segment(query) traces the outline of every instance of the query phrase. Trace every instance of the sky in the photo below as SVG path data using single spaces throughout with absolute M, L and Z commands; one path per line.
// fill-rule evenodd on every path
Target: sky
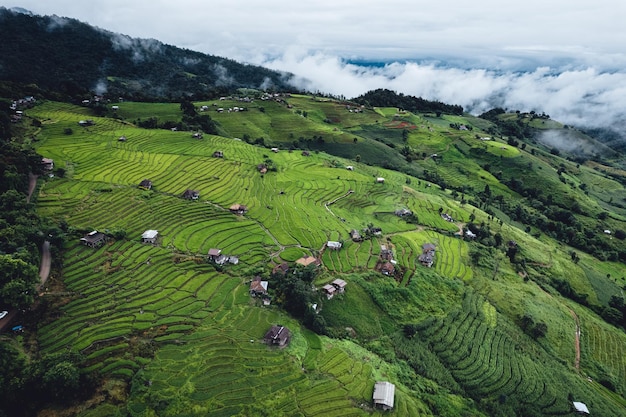
M 152 38 L 168 44 L 293 73 L 299 87 L 352 98 L 376 88 L 387 88 L 404 93 L 461 105 L 475 114 L 493 107 L 544 112 L 566 123 L 599 126 L 615 123 L 626 126 L 626 2 L 619 0 L 529 0 L 514 2 L 487 0 L 462 1 L 458 0 L 304 0 L 298 1 L 276 0 L 88 0 L 0 0 L 0 6 L 25 8 L 36 14 L 72 17 L 109 31 L 140 38 Z M 378 63 L 373 67 L 362 63 Z

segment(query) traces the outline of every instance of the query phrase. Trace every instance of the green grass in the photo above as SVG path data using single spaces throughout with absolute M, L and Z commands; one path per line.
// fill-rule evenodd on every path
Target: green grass
M 263 409 L 286 415 L 366 415 L 358 404 L 369 403 L 375 379 L 388 379 L 397 384 L 397 415 L 446 415 L 443 409 L 472 410 L 483 399 L 538 406 L 545 415 L 566 415 L 570 393 L 592 405 L 598 415 L 624 415 L 624 338 L 585 309 L 559 296 L 549 286 L 551 278 L 565 279 L 593 305 L 603 305 L 625 285 L 623 264 L 599 261 L 581 252 L 578 264 L 571 262 L 570 249 L 545 235 L 529 236 L 492 204 L 495 215 L 484 212 L 480 203 L 460 200 L 484 189 L 485 183 L 506 202 L 519 199 L 503 182 L 514 177 L 549 190 L 555 201 L 565 206 L 576 200 L 591 214 L 616 206 L 625 189 L 618 182 L 588 167 L 566 162 L 565 185 L 554 168 L 562 162 L 545 152 L 535 156 L 498 140 L 483 142 L 473 137 L 490 124 L 471 117 L 398 114 L 395 108 L 350 112 L 342 102 L 294 95 L 283 102 L 255 100 L 244 112 L 216 113 L 212 100 L 206 103 L 223 136 L 205 135 L 202 140 L 193 139 L 189 132 L 138 129 L 128 122 L 155 116 L 161 121 L 181 117 L 178 104 L 120 103 L 119 120 L 91 117 L 84 108 L 49 101 L 28 111 L 44 122 L 37 143 L 38 151 L 66 170 L 66 177 L 47 180 L 41 187 L 37 210 L 53 222 L 66 222 L 71 229 L 125 230 L 126 238 L 95 250 L 79 245 L 80 233 L 70 233 L 64 250 L 62 278 L 67 290 L 76 295 L 61 308 L 59 319 L 42 325 L 37 336 L 43 354 L 74 349 L 86 354 L 89 369 L 113 379 L 132 380 L 127 412 L 131 415 L 208 415 L 256 415 Z M 345 294 L 320 302 L 329 333 L 347 340 L 319 337 L 280 313 L 276 301 L 268 308 L 253 307 L 247 292 L 248 273 L 273 262 L 293 261 L 304 254 L 318 254 L 327 240 L 344 241 L 341 251 L 324 251 L 318 287 L 339 276 L 349 281 Z M 471 220 L 518 243 L 523 264 L 510 264 L 502 249 L 462 240 L 456 233 Z M 590 385 L 573 370 L 573 309 L 580 316 L 583 328 L 581 374 L 611 381 L 619 394 L 610 395 L 597 384 Z M 272 350 L 258 343 L 269 325 L 281 321 L 295 331 L 291 346 L 284 350 Z M 393 247 L 397 264 L 405 273 L 396 280 L 374 272 L 382 243 Z M 534 342 L 515 323 L 526 313 L 548 325 L 546 337 Z M 240 263 L 217 270 L 203 259 L 211 247 L 239 257 Z M 384 236 L 353 243 L 347 233 L 370 224 L 381 228 Z M 417 261 L 423 243 L 436 243 L 435 264 L 427 269 Z M 466 190 L 466 195 L 408 175 L 427 172 L 442 176 L 449 186 Z M 398 155 L 404 128 L 410 129 L 407 144 L 421 157 L 410 163 Z M 283 148 L 277 153 L 233 139 L 246 136 Z M 160 236 L 157 246 L 139 244 L 142 231 L 157 228 Z M 418 344 L 401 336 L 405 324 L 420 326 Z M 606 220 L 606 227 L 618 229 L 626 213 L 615 209 Z M 414 211 L 418 223 L 412 224 L 392 214 L 403 207 Z M 270 157 L 277 169 L 261 176 L 255 166 Z M 188 187 L 200 191 L 199 201 L 182 200 L 181 193 Z M 139 341 L 155 343 L 156 357 L 137 348 Z M 243 217 L 227 210 L 235 202 L 250 208 Z M 147 177 L 155 183 L 152 191 L 138 190 L 137 183 Z M 472 124 L 474 132 L 453 131 L 449 123 Z M 290 146 L 326 151 L 304 156 Z M 96 125 L 81 129 L 76 122 L 89 116 Z M 215 101 L 224 108 L 242 105 L 237 100 Z M 475 266 L 470 255 L 477 250 L 484 256 Z M 211 157 L 215 150 L 224 151 L 224 159 Z M 406 172 L 390 171 L 377 165 L 393 166 Z M 451 215 L 455 222 L 445 221 L 439 212 Z M 451 393 L 466 392 L 467 399 Z M 579 187 L 586 183 L 589 196 Z M 71 126 L 73 135 L 62 133 Z

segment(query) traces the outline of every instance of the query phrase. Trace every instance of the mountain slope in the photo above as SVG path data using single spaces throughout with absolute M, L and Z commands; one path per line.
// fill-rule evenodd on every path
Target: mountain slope
M 0 46 L 0 79 L 29 84 L 34 83 L 43 89 L 55 91 L 74 97 L 92 91 L 98 94 L 108 93 L 138 99 L 179 97 L 185 95 L 207 96 L 238 87 L 284 90 L 290 75 L 256 66 L 241 64 L 232 60 L 208 55 L 167 45 L 152 39 L 136 39 L 95 28 L 77 20 L 55 16 L 35 16 L 0 8 L 0 36 L 3 40 Z

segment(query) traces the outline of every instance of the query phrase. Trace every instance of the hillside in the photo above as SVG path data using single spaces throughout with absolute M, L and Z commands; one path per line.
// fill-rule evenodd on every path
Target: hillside
M 137 39 L 99 29 L 73 19 L 56 16 L 41 16 L 12 11 L 2 7 L 0 11 L 0 36 L 3 40 L 0 46 L 0 80 L 36 85 L 43 90 L 60 95 L 65 98 L 79 99 L 89 93 L 119 95 L 137 100 L 178 98 L 184 96 L 206 97 L 235 88 L 244 87 L 283 90 L 287 88 L 290 75 L 257 66 L 242 64 L 229 59 L 204 54 L 167 45 L 153 39 Z
M 494 123 L 467 115 L 415 113 L 309 96 L 260 94 L 248 102 L 234 96 L 194 103 L 199 114 L 209 111 L 220 135 L 136 127 L 148 118 L 175 122 L 184 118 L 179 104 L 122 102 L 108 103 L 108 117 L 95 116 L 90 108 L 55 102 L 39 103 L 26 111 L 20 125 L 31 130 L 38 153 L 54 160 L 56 176 L 40 182 L 37 203 L 38 214 L 58 224 L 63 259 L 39 298 L 49 311 L 40 325 L 26 317 L 27 337 L 44 357 L 69 351 L 82 355 L 75 360 L 85 374 L 97 379 L 103 399 L 75 408 L 76 415 L 298 415 L 384 415 L 370 408 L 375 380 L 388 380 L 396 385 L 395 414 L 452 416 L 572 415 L 572 401 L 582 401 L 597 416 L 626 416 L 626 337 L 619 303 L 626 270 L 623 263 L 624 191 L 621 171 L 599 162 L 574 163 L 531 141 L 516 144 L 498 136 Z M 272 323 L 284 325 L 293 333 L 287 349 L 271 349 L 260 342 Z M 249 295 L 250 284 L 257 276 L 268 282 L 270 306 Z M 80 238 L 94 229 L 107 233 L 108 242 L 95 249 L 80 244 Z M 217 265 L 206 258 L 212 247 L 237 258 L 238 264 Z M 338 277 L 347 283 L 345 293 L 327 299 L 322 287 Z M 305 254 L 321 260 L 320 270 L 298 269 L 293 263 Z M 435 245 L 432 268 L 421 264 L 422 246 Z M 160 232 L 156 245 L 141 244 L 141 234 L 150 228 Z M 283 276 L 271 270 L 285 262 L 298 273 Z M 198 201 L 181 198 L 186 189 L 199 191 Z M 230 212 L 232 204 L 247 205 L 243 216 Z M 153 181 L 150 191 L 137 186 L 144 178 Z M 338 251 L 328 249 L 327 241 L 343 243 Z M 358 230 L 364 239 L 352 241 L 350 231 Z M 413 215 L 394 214 L 405 208 Z

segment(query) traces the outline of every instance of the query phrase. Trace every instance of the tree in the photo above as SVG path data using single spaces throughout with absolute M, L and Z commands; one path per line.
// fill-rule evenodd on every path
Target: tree
M 79 388 L 80 376 L 79 370 L 75 364 L 69 361 L 61 361 L 46 370 L 42 379 L 45 389 L 50 393 L 53 398 L 58 400 L 66 398 L 69 396 Z
M 0 303 L 5 303 L 16 308 L 27 308 L 34 300 L 34 287 L 38 282 L 38 273 L 37 268 L 21 259 L 17 259 L 10 255 L 0 255 Z

